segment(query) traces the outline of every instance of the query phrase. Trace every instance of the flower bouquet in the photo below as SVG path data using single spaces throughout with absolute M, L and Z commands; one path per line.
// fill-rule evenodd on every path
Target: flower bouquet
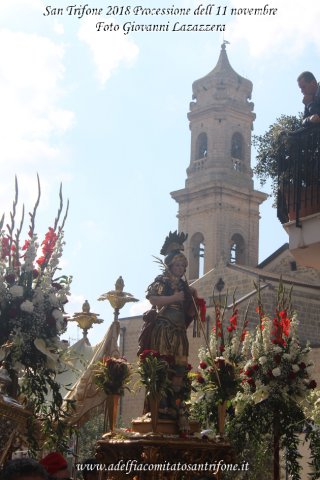
M 60 260 L 64 246 L 63 229 L 67 214 L 68 206 L 60 224 L 59 223 L 63 208 L 62 192 L 60 187 L 60 204 L 57 216 L 52 226 L 48 230 L 42 241 L 39 240 L 35 227 L 36 214 L 40 199 L 40 184 L 38 178 L 38 198 L 30 215 L 27 238 L 25 242 L 21 241 L 24 219 L 24 207 L 20 219 L 17 224 L 18 187 L 17 179 L 15 185 L 15 196 L 9 222 L 5 225 L 4 215 L 0 222 L 0 350 L 0 362 L 7 370 L 12 379 L 12 387 L 9 392 L 14 398 L 21 394 L 27 399 L 36 416 L 42 423 L 48 440 L 54 434 L 54 428 L 58 432 L 62 430 L 59 422 L 65 415 L 61 408 L 62 402 L 59 383 L 55 379 L 57 372 L 62 368 L 60 362 L 64 347 L 59 338 L 66 328 L 66 319 L 64 311 L 70 292 L 71 277 L 58 274 Z M 49 391 L 53 400 L 47 400 Z
M 167 392 L 170 387 L 170 383 L 168 375 L 169 373 L 169 359 L 161 356 L 159 352 L 152 350 L 145 350 L 139 355 L 138 373 L 140 376 L 140 381 L 146 390 L 146 397 L 150 397 L 159 399 L 163 396 L 166 396 Z
M 294 478 L 300 478 L 299 474 L 300 466 L 298 461 L 299 455 L 298 450 L 299 440 L 298 436 L 305 428 L 308 422 L 303 410 L 303 404 L 310 391 L 316 387 L 316 383 L 311 375 L 312 369 L 312 363 L 309 357 L 310 347 L 300 345 L 297 332 L 298 326 L 297 315 L 291 310 L 291 293 L 287 294 L 282 284 L 279 285 L 277 307 L 273 319 L 266 315 L 259 298 L 257 310 L 259 317 L 259 322 L 252 340 L 250 358 L 244 365 L 241 374 L 241 388 L 234 401 L 236 415 L 234 423 L 236 435 L 240 442 L 253 441 L 268 435 L 272 434 L 274 466 L 274 480 L 280 479 L 279 455 L 280 447 L 285 450 L 286 462 L 288 473 Z M 318 450 L 317 454 L 312 456 L 319 462 L 319 450 L 314 441 L 310 441 L 310 448 L 313 454 Z M 319 442 L 320 434 L 315 441 Z
M 248 333 L 246 329 L 247 325 L 246 315 L 241 327 L 238 326 L 238 311 L 234 306 L 226 328 L 226 332 L 224 332 L 223 323 L 226 310 L 226 305 L 215 302 L 215 325 L 211 333 L 207 347 L 199 349 L 199 366 L 198 373 L 195 377 L 195 384 L 199 391 L 199 384 L 201 390 L 205 392 L 211 392 L 209 396 L 214 399 L 214 403 L 219 404 L 230 400 L 236 395 L 239 385 L 239 374 L 238 376 L 239 365 L 243 359 L 247 349 L 246 345 L 247 341 L 246 337 Z
M 94 371 L 94 378 L 95 382 L 100 389 L 104 391 L 107 396 L 105 406 L 105 418 L 108 418 L 110 429 L 113 433 L 115 426 L 118 412 L 118 408 L 120 396 L 124 396 L 125 389 L 130 390 L 128 386 L 132 373 L 132 368 L 125 358 L 112 357 L 104 356 L 101 361 L 96 363 Z
M 95 377 L 95 382 L 99 388 L 100 388 L 108 395 L 124 395 L 125 389 L 129 389 L 128 385 L 132 374 L 132 368 L 125 358 L 109 357 L 102 357 L 102 360 L 95 365 L 94 373 Z
M 140 377 L 140 383 L 145 387 L 146 393 L 146 402 L 150 411 L 151 415 L 152 428 L 153 432 L 157 431 L 158 414 L 159 406 L 161 398 L 166 397 L 171 391 L 171 384 L 169 377 L 170 364 L 172 359 L 165 356 L 161 356 L 158 351 L 150 350 L 144 350 L 139 357 L 138 369 L 137 371 Z

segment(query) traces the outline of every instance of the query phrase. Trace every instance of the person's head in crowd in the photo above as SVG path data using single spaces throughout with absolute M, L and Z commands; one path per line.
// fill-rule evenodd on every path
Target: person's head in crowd
M 82 462 L 82 475 L 84 480 L 98 480 L 99 476 L 99 471 L 98 466 L 99 464 L 96 458 L 88 458 Z
M 310 95 L 314 97 L 317 91 L 318 87 L 317 81 L 315 77 L 311 72 L 305 71 L 300 74 L 297 79 L 299 88 L 300 88 L 301 92 L 304 96 L 306 95 Z
M 48 480 L 48 474 L 46 470 L 40 463 L 33 459 L 29 458 L 18 458 L 13 460 L 9 460 L 4 466 L 0 474 L 1 480 Z
M 40 464 L 45 468 L 49 475 L 51 480 L 54 479 L 70 479 L 70 474 L 67 461 L 59 452 L 53 452 L 45 456 L 41 461 L 40 459 Z

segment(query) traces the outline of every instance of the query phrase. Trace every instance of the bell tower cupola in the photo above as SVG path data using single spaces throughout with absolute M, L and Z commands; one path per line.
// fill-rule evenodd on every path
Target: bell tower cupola
M 190 160 L 184 189 L 172 192 L 172 197 L 179 203 L 179 230 L 189 233 L 186 248 L 189 264 L 188 279 L 194 279 L 213 268 L 222 257 L 228 261 L 251 266 L 256 266 L 258 262 L 259 222 L 259 206 L 265 199 L 267 195 L 254 190 L 251 163 L 251 134 L 255 117 L 254 104 L 250 101 L 253 86 L 251 81 L 241 76 L 234 71 L 229 62 L 224 41 L 221 47 L 219 59 L 214 69 L 208 74 L 192 84 L 192 99 L 188 116 L 191 135 L 191 145 Z

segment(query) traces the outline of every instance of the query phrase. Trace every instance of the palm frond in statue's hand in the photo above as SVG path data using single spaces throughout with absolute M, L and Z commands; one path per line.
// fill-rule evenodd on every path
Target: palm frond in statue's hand
M 161 258 L 154 256 L 153 255 L 154 261 L 154 262 L 158 264 L 162 270 L 164 274 L 165 273 L 168 272 L 168 267 Z

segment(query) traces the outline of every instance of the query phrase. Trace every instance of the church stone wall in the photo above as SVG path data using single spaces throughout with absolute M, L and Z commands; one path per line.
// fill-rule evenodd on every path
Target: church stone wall
M 120 323 L 120 352 L 127 360 L 135 366 L 138 359 L 137 355 L 139 334 L 143 323 L 142 316 L 136 316 L 122 319 L 119 319 Z M 135 375 L 130 385 L 135 392 L 126 392 L 124 396 L 121 400 L 120 417 L 122 426 L 130 428 L 132 419 L 142 415 L 144 396 L 144 389 L 138 389 L 136 384 L 138 379 Z

